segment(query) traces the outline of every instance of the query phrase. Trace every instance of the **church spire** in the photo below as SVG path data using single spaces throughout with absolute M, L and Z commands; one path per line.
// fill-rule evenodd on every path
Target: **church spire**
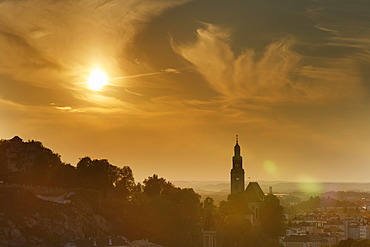
M 236 145 L 234 147 L 234 156 L 236 157 L 240 157 L 240 147 L 238 143 L 238 135 L 236 135 Z

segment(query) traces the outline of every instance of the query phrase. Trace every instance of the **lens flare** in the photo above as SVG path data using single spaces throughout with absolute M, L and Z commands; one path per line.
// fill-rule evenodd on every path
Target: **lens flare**
M 266 172 L 271 175 L 277 175 L 278 170 L 277 167 L 276 163 L 274 161 L 270 160 L 267 160 L 263 162 L 263 166 Z
M 300 183 L 299 184 L 300 189 L 305 193 L 311 195 L 315 195 L 320 194 L 324 192 L 324 188 L 323 184 L 311 178 L 305 177 L 306 178 L 302 178 Z

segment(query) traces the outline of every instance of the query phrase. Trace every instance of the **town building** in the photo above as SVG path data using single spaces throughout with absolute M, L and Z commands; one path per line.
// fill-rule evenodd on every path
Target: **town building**
M 163 246 L 150 242 L 147 240 L 134 240 L 136 241 L 132 241 L 128 246 L 129 247 L 163 247 Z
M 70 241 L 63 245 L 63 247 L 114 247 L 128 247 L 130 243 L 129 243 L 128 239 L 122 236 L 113 236 L 115 237 L 111 237 L 91 238 L 77 239 L 73 241 Z
M 291 236 L 287 236 L 283 239 L 282 243 L 284 247 L 319 247 L 323 246 L 328 245 L 328 240 L 323 237 L 324 236 L 318 235 L 289 235 Z
M 70 241 L 63 245 L 63 247 L 163 247 L 163 246 L 153 243 L 152 243 L 147 240 L 135 240 L 131 242 L 126 238 L 122 236 L 114 236 L 112 237 L 103 237 L 91 238 L 77 239 L 73 241 Z

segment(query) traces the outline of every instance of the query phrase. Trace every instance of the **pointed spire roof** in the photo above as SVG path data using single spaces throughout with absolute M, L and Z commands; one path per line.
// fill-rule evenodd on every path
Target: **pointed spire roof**
M 234 156 L 238 156 L 236 157 L 240 156 L 240 147 L 238 141 L 238 135 L 236 135 L 236 145 L 234 147 Z

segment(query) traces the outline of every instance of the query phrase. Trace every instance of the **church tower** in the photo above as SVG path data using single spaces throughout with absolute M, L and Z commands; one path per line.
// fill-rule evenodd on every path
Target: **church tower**
M 244 192 L 245 183 L 244 180 L 245 173 L 243 168 L 242 165 L 242 157 L 240 154 L 240 147 L 238 143 L 238 134 L 236 137 L 236 144 L 234 147 L 234 155 L 232 159 L 231 180 L 231 194 L 235 194 Z

